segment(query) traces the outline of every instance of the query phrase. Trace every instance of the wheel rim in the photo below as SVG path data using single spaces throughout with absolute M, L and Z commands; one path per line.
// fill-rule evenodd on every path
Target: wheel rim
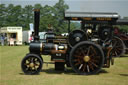
M 73 69 L 73 70 L 79 74 L 86 75 L 90 74 L 94 74 L 98 72 L 99 72 L 99 71 L 103 65 L 104 57 L 103 59 L 103 54 L 100 49 L 93 45 L 88 44 L 84 44 L 79 46 L 78 47 L 77 45 L 76 50 L 73 51 L 71 57 L 71 62 L 70 60 L 71 64 L 71 65 Z
M 29 74 L 37 74 L 39 71 L 40 73 L 40 71 L 42 67 L 42 63 L 40 58 L 33 56 L 29 56 L 25 58 L 22 63 L 22 71 L 23 69 L 24 73 Z
M 112 40 L 113 49 L 112 50 L 112 56 L 114 57 L 118 57 L 125 53 L 125 49 L 124 51 L 125 47 L 123 41 L 117 37 L 113 37 L 115 38 Z

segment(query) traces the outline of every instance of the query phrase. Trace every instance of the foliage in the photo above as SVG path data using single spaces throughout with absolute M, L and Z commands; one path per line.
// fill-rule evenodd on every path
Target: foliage
M 0 27 L 4 26 L 6 22 L 5 23 L 6 13 L 7 13 L 6 10 L 7 10 L 4 4 L 1 4 L 0 7 Z
M 57 3 L 53 6 L 49 6 L 47 5 L 43 6 L 39 4 L 35 4 L 34 6 L 30 5 L 26 5 L 25 7 L 22 7 L 19 5 L 14 6 L 13 4 L 9 4 L 8 6 L 3 5 L 5 4 L 0 4 L 0 27 L 9 26 L 22 26 L 23 28 L 23 30 L 29 30 L 29 23 L 33 23 L 34 16 L 32 15 L 34 15 L 33 10 L 36 9 L 40 9 L 40 31 L 46 31 L 48 27 L 48 24 L 52 24 L 51 25 L 57 33 L 65 32 L 67 29 L 67 24 L 68 23 L 64 22 L 64 11 L 66 11 L 69 7 L 64 2 L 64 0 L 59 0 L 58 3 Z
M 26 29 L 23 30 L 28 30 L 29 28 L 29 23 L 33 23 L 33 7 L 30 5 L 25 6 L 22 10 L 23 11 L 22 16 L 23 21 L 22 24 L 23 22 L 22 27 Z
M 124 26 L 119 26 L 121 32 L 128 32 L 128 26 L 126 25 L 122 25 Z
M 50 23 L 56 33 L 58 34 L 67 32 L 68 26 L 68 22 L 64 20 L 64 12 L 69 8 L 67 4 L 64 3 L 64 0 L 58 0 L 58 1 L 55 5 L 51 6 L 47 5 L 43 6 L 39 4 L 35 4 L 34 6 L 30 5 L 27 5 L 23 7 L 19 6 L 21 5 L 16 5 L 10 4 L 7 6 L 3 5 L 5 4 L 0 4 L 0 28 L 6 26 L 22 26 L 23 28 L 23 30 L 29 30 L 29 24 L 34 22 L 33 18 L 34 20 L 34 14 L 33 10 L 36 9 L 40 9 L 40 26 L 39 31 L 47 31 L 48 26 Z M 71 26 L 70 24 L 71 30 L 72 30 L 80 28 L 80 23 L 76 22 L 71 22 Z M 127 31 L 128 33 L 128 26 L 119 26 L 121 30 L 126 32 Z M 128 17 L 123 17 L 126 19 L 128 19 Z
M 128 25 L 123 25 L 119 27 L 122 32 L 128 32 Z M 123 18 L 128 20 L 128 17 L 125 17 Z

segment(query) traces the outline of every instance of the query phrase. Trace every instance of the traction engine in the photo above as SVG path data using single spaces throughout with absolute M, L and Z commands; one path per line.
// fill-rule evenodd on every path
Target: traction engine
M 63 71 L 65 70 L 65 66 L 70 67 L 78 74 L 84 75 L 95 74 L 99 72 L 103 67 L 110 67 L 110 61 L 112 65 L 114 62 L 113 56 L 119 56 L 121 52 L 122 54 L 122 50 L 124 47 L 123 42 L 119 39 L 113 36 L 113 28 L 112 23 L 115 24 L 119 16 L 117 13 L 93 13 L 65 12 L 65 20 L 68 20 L 69 24 L 68 25 L 68 36 L 59 36 L 54 33 L 51 29 L 45 34 L 46 40 L 45 38 L 45 42 L 41 42 L 39 39 L 39 26 L 40 14 L 40 10 L 36 9 L 34 12 L 34 41 L 30 43 L 29 49 L 29 53 L 24 57 L 21 63 L 21 67 L 24 73 L 27 74 L 38 74 L 42 69 L 44 61 L 43 62 L 43 57 L 40 55 L 50 55 L 51 57 L 51 61 L 53 61 L 55 65 L 55 70 L 59 70 Z M 81 21 L 81 29 L 74 30 L 70 32 L 70 21 L 73 20 L 77 20 Z M 118 52 L 117 49 L 117 44 L 119 47 Z M 121 45 L 117 42 L 118 40 L 121 44 Z

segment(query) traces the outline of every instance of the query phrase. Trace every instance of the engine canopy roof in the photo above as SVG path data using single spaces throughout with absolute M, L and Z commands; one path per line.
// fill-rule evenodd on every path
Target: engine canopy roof
M 119 17 L 118 13 L 114 13 L 113 11 L 113 13 L 99 12 L 65 12 L 65 19 L 68 20 L 79 20 L 92 21 L 116 21 Z
M 120 25 L 128 25 L 128 19 L 120 19 L 120 15 L 117 14 L 119 13 L 113 12 L 70 12 L 66 11 L 65 14 L 64 18 L 67 20 L 70 20 L 83 21 L 88 24 L 105 24 Z

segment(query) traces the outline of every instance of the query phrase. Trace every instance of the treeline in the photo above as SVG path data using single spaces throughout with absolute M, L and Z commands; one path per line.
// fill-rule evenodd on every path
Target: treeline
M 68 22 L 64 20 L 64 13 L 68 8 L 69 10 L 69 6 L 66 4 L 65 4 L 64 0 L 59 0 L 55 5 L 51 6 L 47 5 L 43 6 L 39 4 L 35 4 L 34 6 L 30 5 L 27 5 L 23 7 L 20 5 L 16 5 L 10 4 L 7 6 L 4 4 L 0 4 L 0 29 L 1 27 L 10 26 L 22 26 L 23 28 L 23 30 L 29 30 L 29 24 L 32 23 L 33 23 L 34 19 L 34 11 L 32 10 L 36 9 L 40 9 L 40 31 L 46 31 L 48 27 L 49 23 L 53 28 L 56 33 L 58 33 L 67 32 L 68 26 Z M 74 22 L 72 22 L 70 28 L 71 26 L 71 30 L 75 29 L 80 28 L 80 23 Z M 128 26 L 118 26 L 120 27 L 122 31 L 128 31 Z M 128 20 L 128 17 L 125 17 L 125 19 L 127 18 Z
M 126 33 L 128 33 L 128 25 L 119 25 L 121 26 L 117 26 L 119 27 L 121 32 Z M 123 19 L 127 19 L 128 21 L 128 17 L 123 17 Z
M 57 33 L 66 32 L 67 32 L 67 23 L 64 19 L 64 11 L 66 11 L 69 7 L 68 5 L 64 3 L 64 0 L 60 0 L 53 6 L 51 6 L 47 5 L 43 6 L 39 4 L 35 4 L 34 6 L 30 5 L 27 5 L 23 7 L 20 5 L 16 5 L 10 4 L 7 6 L 3 4 L 0 4 L 0 27 L 9 26 L 22 26 L 23 28 L 23 30 L 29 30 L 29 24 L 32 23 L 33 23 L 34 17 L 34 11 L 32 10 L 36 9 L 40 9 L 40 31 L 46 31 L 48 27 L 48 24 L 50 24 Z M 76 28 L 75 23 L 71 23 L 71 28 Z

